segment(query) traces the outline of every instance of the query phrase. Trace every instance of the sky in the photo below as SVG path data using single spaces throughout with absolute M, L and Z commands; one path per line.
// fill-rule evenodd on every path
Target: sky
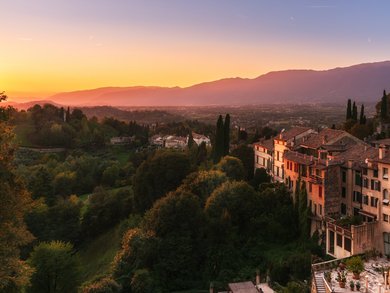
M 390 39 L 389 35 L 390 21 L 390 1 L 386 0 L 310 0 L 109 0 L 0 0 L 0 34 L 1 38 L 0 53 L 0 92 L 5 91 L 11 99 L 31 97 L 43 98 L 57 92 L 112 86 L 156 85 L 161 86 L 189 86 L 197 83 L 231 77 L 253 78 L 271 71 L 289 69 L 315 69 L 320 70 L 362 63 L 390 60 Z

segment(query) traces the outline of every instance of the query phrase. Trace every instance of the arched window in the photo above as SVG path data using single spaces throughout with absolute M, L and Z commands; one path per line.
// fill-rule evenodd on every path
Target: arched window
M 387 189 L 384 189 L 383 192 L 383 199 L 389 199 L 389 194 Z

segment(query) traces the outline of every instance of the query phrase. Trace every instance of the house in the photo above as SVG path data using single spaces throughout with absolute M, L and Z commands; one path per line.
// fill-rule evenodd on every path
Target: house
M 254 166 L 255 170 L 261 168 L 266 169 L 269 174 L 272 172 L 273 158 L 273 152 L 274 148 L 273 143 L 273 138 L 266 140 L 260 140 L 260 141 L 253 144 L 255 159 L 255 161 Z
M 211 144 L 210 138 L 204 135 L 198 134 L 194 132 L 192 132 L 193 139 L 198 146 L 203 142 L 207 145 L 205 146 L 210 146 Z M 187 136 L 187 140 L 188 142 L 188 138 Z
M 178 136 L 169 135 L 164 137 L 164 144 L 163 146 L 167 148 L 183 149 L 184 148 L 187 146 L 187 138 Z
M 110 139 L 110 143 L 113 145 L 123 145 L 130 144 L 133 140 L 134 142 L 134 137 L 125 136 L 121 136 L 119 137 L 113 137 Z

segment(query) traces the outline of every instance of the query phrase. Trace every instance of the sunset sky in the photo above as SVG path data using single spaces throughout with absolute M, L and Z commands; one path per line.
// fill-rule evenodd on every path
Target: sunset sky
M 390 1 L 348 0 L 329 1 L 277 0 L 158 0 L 0 0 L 0 34 L 1 38 L 0 55 L 0 90 L 5 90 L 10 97 L 45 97 L 56 92 L 111 86 L 153 85 L 168 86 L 186 86 L 201 82 L 236 76 L 252 78 L 269 71 L 296 68 L 325 69 L 367 62 L 390 60 Z

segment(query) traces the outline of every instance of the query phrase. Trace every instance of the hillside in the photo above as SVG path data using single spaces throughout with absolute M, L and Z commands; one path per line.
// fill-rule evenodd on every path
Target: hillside
M 55 102 L 76 105 L 146 106 L 181 106 L 222 105 L 231 104 L 235 105 L 269 103 L 283 103 L 328 102 L 344 102 L 346 98 L 353 98 L 358 101 L 372 102 L 378 100 L 383 89 L 390 89 L 390 61 L 362 64 L 348 67 L 320 71 L 310 70 L 291 70 L 272 72 L 265 74 L 253 79 L 232 78 L 198 84 L 193 86 L 184 88 L 176 87 L 169 88 L 159 87 L 118 87 L 100 88 L 91 90 L 60 93 L 48 98 Z

